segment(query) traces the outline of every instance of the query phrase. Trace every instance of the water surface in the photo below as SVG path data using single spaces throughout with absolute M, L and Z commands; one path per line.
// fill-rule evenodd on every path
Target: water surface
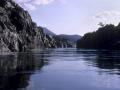
M 93 50 L 73 49 L 46 49 L 44 50 L 35 50 L 32 52 L 21 53 L 1 54 L 0 57 L 0 90 L 120 90 L 120 84 L 119 86 L 120 80 L 120 51 L 104 50 Z

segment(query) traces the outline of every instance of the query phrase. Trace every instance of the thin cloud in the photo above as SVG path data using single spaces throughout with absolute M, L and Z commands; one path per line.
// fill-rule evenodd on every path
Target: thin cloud
M 24 3 L 23 6 L 27 9 L 31 10 L 35 10 L 37 8 L 33 5 L 28 3 Z
M 97 13 L 94 17 L 94 19 L 98 21 L 98 22 L 102 22 L 106 24 L 118 24 L 120 21 L 120 12 L 118 11 L 103 11 L 105 12 Z
M 97 18 L 101 18 L 114 17 L 120 17 L 120 12 L 118 11 L 105 11 L 101 13 L 99 13 L 94 17 Z
M 43 5 L 47 5 L 57 0 L 15 0 L 16 2 L 26 9 L 33 10 L 35 10 L 37 6 Z

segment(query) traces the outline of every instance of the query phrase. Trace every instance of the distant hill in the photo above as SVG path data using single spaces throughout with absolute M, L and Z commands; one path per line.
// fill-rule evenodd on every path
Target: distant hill
M 62 37 L 73 42 L 75 42 L 81 38 L 81 36 L 79 35 L 69 35 L 61 34 L 56 36 Z
M 59 36 L 57 35 L 52 37 L 55 39 L 56 43 L 55 43 L 59 49 L 60 48 L 62 47 L 63 48 L 75 48 L 76 46 L 76 42 L 74 42 L 65 38 L 61 36 Z
M 43 28 L 44 33 L 48 35 L 54 36 L 57 35 L 48 29 L 47 28 Z
M 78 35 L 68 35 L 62 34 L 60 35 L 53 36 L 54 40 L 55 38 L 56 44 L 58 47 L 65 47 L 76 48 L 76 42 L 82 37 Z
M 44 33 L 46 33 L 48 35 L 54 36 L 58 37 L 63 38 L 70 41 L 75 42 L 81 38 L 81 36 L 79 35 L 69 35 L 63 34 L 57 35 L 53 32 L 46 28 L 43 28 Z
M 82 37 L 78 35 L 69 35 L 63 34 L 57 35 L 48 29 L 47 28 L 43 28 L 44 33 L 53 37 L 56 42 L 55 44 L 56 44 L 59 49 L 60 47 L 64 48 L 62 47 L 66 48 L 70 47 L 68 48 L 75 47 L 76 47 L 76 42 Z

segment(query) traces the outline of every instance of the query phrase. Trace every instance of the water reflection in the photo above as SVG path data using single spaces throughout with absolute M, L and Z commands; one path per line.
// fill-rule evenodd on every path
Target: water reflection
M 35 70 L 40 70 L 44 65 L 48 64 L 47 60 L 44 59 L 44 54 L 39 54 L 39 56 L 38 58 L 36 54 L 36 56 L 32 53 L 14 53 L 16 54 L 8 55 L 0 55 L 0 90 L 18 90 L 18 89 L 27 87 L 29 84 L 29 82 L 31 74 L 33 74 Z
M 118 51 L 101 51 L 103 52 L 99 52 L 97 55 L 96 60 L 94 63 L 96 63 L 96 66 L 102 69 L 120 69 L 120 52 Z
M 0 55 L 0 90 L 75 90 L 116 90 L 112 87 L 114 86 L 114 88 L 118 87 L 120 90 L 119 83 L 120 79 L 118 78 L 120 74 L 120 51 L 95 50 L 91 50 L 63 49 L 46 49 L 48 50 L 32 51 L 34 52 L 24 53 L 17 53 L 6 55 Z M 42 68 L 44 67 L 43 66 L 47 65 L 47 67 Z M 106 81 L 104 80 L 102 79 L 106 79 Z
M 88 51 L 84 50 L 77 50 L 77 53 L 83 57 L 84 57 L 84 59 L 88 65 L 91 65 L 92 67 L 96 67 L 103 71 L 105 72 L 103 73 L 115 74 L 120 75 L 120 51 L 114 50 L 86 50 Z

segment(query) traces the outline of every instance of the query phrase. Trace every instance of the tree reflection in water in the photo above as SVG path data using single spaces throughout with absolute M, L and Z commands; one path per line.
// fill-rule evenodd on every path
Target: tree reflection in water
M 86 61 L 87 64 L 93 66 L 91 67 L 96 67 L 100 69 L 102 72 L 111 74 L 115 74 L 120 75 L 120 51 L 114 50 L 77 50 L 77 54 L 81 55 L 83 57 L 84 61 Z

